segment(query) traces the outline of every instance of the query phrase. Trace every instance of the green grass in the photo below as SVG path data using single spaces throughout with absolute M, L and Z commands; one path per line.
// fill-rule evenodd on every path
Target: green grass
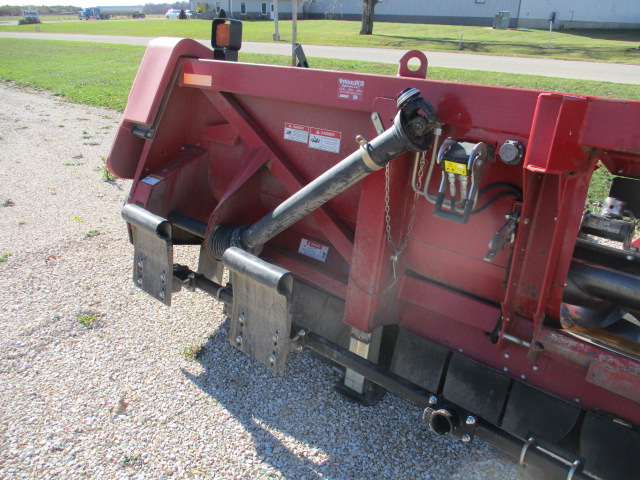
M 2 263 L 6 262 L 11 254 L 10 252 L 0 252 L 0 263 Z
M 20 86 L 48 90 L 71 101 L 119 110 L 123 109 L 140 60 L 144 51 L 144 47 L 103 44 L 98 46 L 76 42 L 50 42 L 7 39 L 0 39 L 0 78 L 13 81 Z
M 359 36 L 360 22 L 329 20 L 307 20 L 298 22 L 298 41 L 303 44 L 402 49 L 417 49 L 429 51 L 458 51 L 458 44 L 462 35 L 462 51 L 468 53 L 515 56 L 525 56 L 605 62 L 640 64 L 640 29 L 628 30 L 562 30 L 552 32 L 551 48 L 548 47 L 549 35 L 546 30 L 496 30 L 485 27 L 389 23 L 376 22 L 373 36 Z M 186 21 L 175 20 L 137 21 L 128 19 L 103 22 L 46 22 L 40 25 L 40 32 L 145 36 L 146 37 L 171 36 L 206 39 L 210 38 L 211 22 L 194 20 Z M 273 23 L 266 21 L 243 22 L 243 41 L 272 42 Z M 281 42 L 290 42 L 291 21 L 280 21 Z M 34 32 L 34 25 L 21 26 L 0 26 L 0 31 Z
M 202 345 L 192 345 L 183 349 L 183 355 L 186 360 L 193 362 L 199 359 L 204 355 L 205 351 L 205 347 Z
M 16 39 L 0 39 L 0 79 L 11 82 L 16 86 L 47 90 L 70 101 L 122 111 L 125 106 L 129 91 L 145 48 L 138 46 Z M 429 68 L 429 78 L 437 80 L 476 83 L 550 91 L 640 100 L 640 90 L 637 86 L 602 82 L 573 80 L 548 77 L 508 74 L 441 68 Z M 317 68 L 336 70 L 365 72 L 373 74 L 394 75 L 397 69 L 395 65 L 344 60 L 309 58 L 311 65 Z M 288 65 L 291 60 L 288 56 L 240 53 L 240 61 L 246 62 Z M 101 61 L 86 61 L 90 58 L 99 58 Z
M 102 180 L 106 182 L 110 182 L 116 180 L 116 178 L 108 169 L 106 163 L 106 158 L 102 156 L 102 162 L 99 167 L 96 168 L 96 171 L 100 172 Z
M 77 315 L 76 313 L 76 320 L 81 324 L 86 327 L 91 327 L 95 325 L 100 322 L 100 318 L 95 315 L 91 314 L 82 314 L 78 313 Z

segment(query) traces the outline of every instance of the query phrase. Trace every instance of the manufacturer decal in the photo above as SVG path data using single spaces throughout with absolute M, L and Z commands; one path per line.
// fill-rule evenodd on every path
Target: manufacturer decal
M 301 254 L 320 261 L 325 263 L 329 248 L 329 247 L 310 240 L 302 238 L 300 243 L 299 252 Z
M 351 79 L 339 78 L 338 96 L 339 98 L 357 101 L 363 101 L 363 96 L 365 84 L 365 80 L 357 80 Z

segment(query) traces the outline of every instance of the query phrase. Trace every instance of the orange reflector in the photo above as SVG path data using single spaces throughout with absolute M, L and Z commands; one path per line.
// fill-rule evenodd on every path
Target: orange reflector
M 206 86 L 210 87 L 212 84 L 212 78 L 210 75 L 192 74 L 188 73 L 184 73 L 183 78 L 183 83 L 187 85 Z
M 216 37 L 215 41 L 218 46 L 224 47 L 228 47 L 230 42 L 230 24 L 219 24 L 216 29 L 215 37 Z

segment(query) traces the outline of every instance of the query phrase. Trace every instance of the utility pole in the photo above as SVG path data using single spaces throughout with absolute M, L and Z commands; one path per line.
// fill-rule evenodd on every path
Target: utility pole
M 292 0 L 292 66 L 296 66 L 296 53 L 295 53 L 297 38 L 297 0 Z
M 273 41 L 280 41 L 279 28 L 278 21 L 279 21 L 278 0 L 274 0 L 274 26 Z

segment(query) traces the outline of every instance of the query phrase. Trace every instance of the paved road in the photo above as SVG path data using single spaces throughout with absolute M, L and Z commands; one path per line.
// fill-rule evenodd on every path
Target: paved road
M 439 52 L 426 52 L 430 66 L 474 70 L 547 76 L 640 85 L 640 65 L 634 65 L 512 57 L 479 55 Z M 308 45 L 303 47 L 308 57 L 315 57 L 370 61 L 396 64 L 405 52 L 404 50 L 381 49 L 354 47 L 339 47 Z M 27 38 L 139 45 L 147 45 L 152 37 L 66 34 L 26 33 L 0 32 L 0 38 Z M 287 55 L 291 54 L 291 45 L 284 43 L 270 43 L 244 42 L 241 50 L 250 53 L 266 53 Z M 202 44 L 209 45 L 209 40 L 199 40 Z

